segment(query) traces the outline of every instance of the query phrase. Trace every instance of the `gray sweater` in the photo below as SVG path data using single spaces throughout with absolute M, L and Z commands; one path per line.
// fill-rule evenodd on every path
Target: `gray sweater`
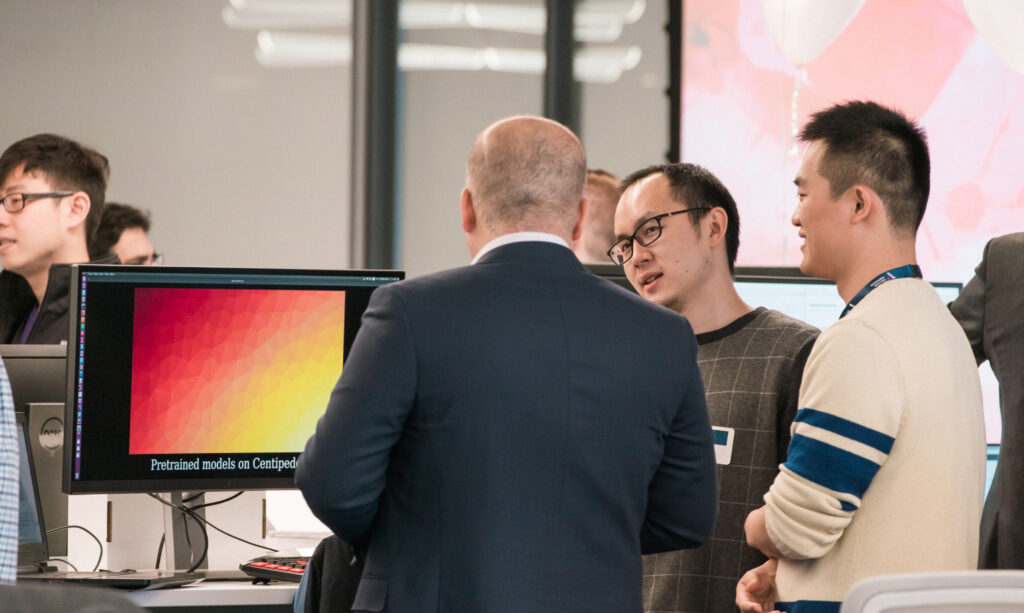
M 806 323 L 761 307 L 718 330 L 698 335 L 698 365 L 702 374 L 711 423 L 714 428 L 732 428 L 731 458 L 728 464 L 719 464 L 720 497 L 718 522 L 710 540 L 700 548 L 645 556 L 643 578 L 644 609 L 650 613 L 726 612 L 734 610 L 735 586 L 744 572 L 764 562 L 764 555 L 746 545 L 742 523 L 749 512 L 759 507 L 785 456 L 789 440 L 789 426 L 795 414 L 803 366 L 819 331 Z

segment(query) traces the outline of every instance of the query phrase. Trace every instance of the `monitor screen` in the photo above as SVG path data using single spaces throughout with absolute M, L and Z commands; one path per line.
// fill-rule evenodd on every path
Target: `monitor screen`
M 373 289 L 404 278 L 400 271 L 340 271 L 147 267 L 80 265 L 73 268 L 71 351 L 74 368 L 69 368 L 64 489 L 70 493 L 138 492 L 292 488 L 295 462 L 324 411 Z
M 776 267 L 737 267 L 734 284 L 741 298 L 749 305 L 771 308 L 806 322 L 822 330 L 836 321 L 846 305 L 833 282 L 803 275 L 798 268 Z M 963 285 L 955 282 L 932 282 L 943 302 L 948 303 L 959 295 Z

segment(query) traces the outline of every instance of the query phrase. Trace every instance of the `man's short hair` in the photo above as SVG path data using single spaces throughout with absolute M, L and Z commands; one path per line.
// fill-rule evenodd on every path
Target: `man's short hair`
M 620 181 L 618 177 L 607 171 L 600 169 L 588 169 L 586 176 L 585 187 L 590 188 L 597 197 L 590 202 L 588 215 L 592 218 L 588 225 L 599 240 L 598 244 L 609 246 L 614 242 L 614 213 L 620 194 Z
M 925 212 L 930 188 L 930 161 L 926 137 L 922 128 L 898 111 L 869 101 L 853 101 L 833 106 L 814 114 L 800 134 L 800 139 L 807 142 L 820 141 L 825 145 L 824 152 L 818 172 L 829 181 L 831 199 L 836 199 L 853 185 L 862 184 L 874 190 L 882 199 L 892 228 L 916 233 Z
M 0 157 L 0 182 L 4 181 L 20 166 L 24 165 L 23 173 L 42 172 L 55 190 L 84 191 L 90 197 L 90 207 L 85 226 L 87 244 L 94 234 L 103 210 L 107 180 L 109 176 L 109 163 L 105 156 L 68 138 L 53 134 L 38 134 L 12 144 Z
M 667 178 L 672 198 L 688 208 L 722 208 L 727 215 L 726 242 L 726 252 L 730 271 L 733 271 L 739 245 L 740 220 L 737 205 L 731 194 L 721 181 L 707 169 L 698 165 L 687 163 L 672 163 L 652 166 L 634 172 L 622 181 L 620 193 L 624 193 L 631 185 L 650 175 L 661 173 Z M 711 212 L 706 210 L 687 214 L 694 228 L 698 228 L 701 219 Z
M 571 232 L 583 191 L 586 174 L 586 157 L 579 140 L 567 129 L 556 122 L 542 118 L 514 117 L 492 125 L 478 137 L 471 150 L 467 166 L 467 184 L 483 224 L 488 230 L 503 232 L 528 229 L 540 219 L 565 227 L 560 230 Z
M 89 254 L 91 258 L 95 258 L 110 254 L 125 230 L 132 228 L 141 228 L 145 234 L 149 232 L 151 225 L 150 213 L 122 203 L 110 202 L 105 205 L 102 216 L 95 234 L 89 245 Z

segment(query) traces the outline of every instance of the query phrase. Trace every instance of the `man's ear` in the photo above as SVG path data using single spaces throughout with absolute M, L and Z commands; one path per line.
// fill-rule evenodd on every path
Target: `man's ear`
M 478 224 L 475 208 L 471 193 L 468 188 L 464 188 L 461 193 L 460 198 L 460 205 L 462 221 L 462 229 L 468 234 L 473 232 L 476 228 Z
M 886 214 L 880 196 L 872 189 L 863 185 L 855 185 L 851 190 L 851 196 L 853 200 L 853 208 L 850 221 L 854 224 L 861 223 L 881 214 L 883 221 L 886 221 Z
M 586 198 L 582 198 L 579 204 L 578 209 L 577 219 L 572 231 L 572 243 L 578 241 L 582 235 L 585 220 L 589 207 L 589 202 Z
M 82 191 L 78 191 L 67 197 L 69 204 L 69 212 L 67 218 L 67 227 L 69 230 L 81 225 L 84 229 L 88 214 L 91 209 L 91 200 L 88 194 Z
M 709 233 L 709 246 L 714 247 L 721 243 L 725 240 L 728 227 L 728 217 L 725 211 L 722 207 L 714 207 L 708 213 L 706 217 L 706 222 Z

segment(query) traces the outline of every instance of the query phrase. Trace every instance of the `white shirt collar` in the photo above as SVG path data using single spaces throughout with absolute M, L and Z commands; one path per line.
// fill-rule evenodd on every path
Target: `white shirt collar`
M 506 245 L 521 242 L 546 242 L 561 245 L 567 248 L 570 248 L 567 242 L 561 237 L 553 234 L 542 232 L 515 232 L 502 235 L 488 242 L 476 255 L 470 264 L 476 264 L 482 256 L 496 248 Z

